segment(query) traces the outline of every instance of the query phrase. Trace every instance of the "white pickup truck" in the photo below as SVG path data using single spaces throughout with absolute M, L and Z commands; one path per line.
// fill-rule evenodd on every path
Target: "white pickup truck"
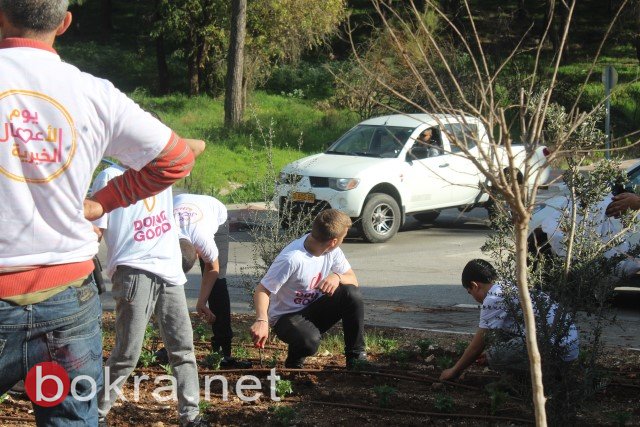
M 485 191 L 487 180 L 470 160 L 461 154 L 459 148 L 448 139 L 453 136 L 459 141 L 465 141 L 470 152 L 480 157 L 476 143 L 489 144 L 486 132 L 481 122 L 474 117 L 468 116 L 464 118 L 446 115 L 413 114 L 409 115 L 393 115 L 371 118 L 356 125 L 330 146 L 326 152 L 306 157 L 286 165 L 281 172 L 278 180 L 274 202 L 279 206 L 282 218 L 286 210 L 302 211 L 317 210 L 331 207 L 345 212 L 352 218 L 366 240 L 375 243 L 383 242 L 394 236 L 404 221 L 406 215 L 413 215 L 418 221 L 429 222 L 435 220 L 441 209 L 456 207 L 468 209 L 488 206 L 489 198 Z M 540 147 L 529 160 L 534 172 L 530 176 L 534 179 L 538 170 L 541 174 L 539 182 L 544 184 L 549 176 L 544 147 Z M 514 146 L 513 150 L 519 160 L 519 171 L 524 172 L 525 151 L 523 146 Z M 427 146 L 421 146 L 415 140 L 428 128 L 432 128 L 432 137 Z M 507 165 L 505 150 L 498 150 L 501 165 Z

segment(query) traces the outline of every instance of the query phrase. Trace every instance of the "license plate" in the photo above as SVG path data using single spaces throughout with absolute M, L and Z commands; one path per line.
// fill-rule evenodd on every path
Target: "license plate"
M 291 197 L 292 201 L 297 202 L 315 203 L 315 195 L 312 193 L 296 192 L 292 192 Z

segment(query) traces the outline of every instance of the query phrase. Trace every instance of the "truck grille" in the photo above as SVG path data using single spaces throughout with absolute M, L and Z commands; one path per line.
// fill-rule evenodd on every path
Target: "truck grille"
M 329 187 L 329 178 L 325 177 L 315 177 L 311 176 L 310 178 L 309 176 L 311 186 L 314 187 L 318 188 Z

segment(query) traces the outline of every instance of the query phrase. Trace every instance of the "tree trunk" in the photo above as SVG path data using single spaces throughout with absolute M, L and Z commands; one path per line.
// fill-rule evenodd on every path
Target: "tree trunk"
M 170 89 L 170 79 L 168 66 L 166 58 L 166 52 L 164 42 L 164 35 L 160 35 L 155 39 L 156 55 L 156 60 L 158 72 L 158 87 L 159 93 L 163 95 L 169 93 Z
M 565 63 L 568 59 L 568 41 L 565 41 L 564 45 L 562 44 L 563 32 L 567 22 L 568 16 L 568 9 L 564 6 L 562 2 L 554 2 L 554 0 L 549 0 L 549 3 L 547 19 L 552 19 L 550 30 L 550 37 L 555 55 L 562 55 L 561 63 Z M 562 52 L 560 50 L 561 46 L 563 46 Z
M 542 372 L 541 359 L 536 338 L 536 328 L 534 312 L 528 288 L 527 271 L 527 239 L 529 215 L 522 216 L 518 214 L 518 219 L 515 225 L 516 241 L 516 274 L 519 297 L 524 316 L 525 326 L 525 334 L 530 367 L 530 374 L 531 378 L 535 411 L 536 426 L 547 426 L 545 406 L 546 398 L 544 395 L 544 388 L 542 378 Z
M 246 16 L 247 0 L 232 0 L 232 11 L 230 41 L 228 56 L 225 99 L 225 126 L 230 127 L 237 127 L 242 121 L 244 108 L 243 107 L 243 80 L 244 58 L 244 50 L 246 31 Z
M 156 52 L 156 61 L 158 76 L 158 92 L 163 95 L 168 93 L 170 90 L 170 79 L 166 56 L 164 35 L 161 32 L 154 41 Z M 153 19 L 156 25 L 163 19 L 160 10 L 160 0 L 155 0 L 154 5 L 154 10 Z
M 636 31 L 635 38 L 634 42 L 635 42 L 636 55 L 639 62 L 640 62 L 640 1 L 638 1 L 636 5 Z
M 101 20 L 102 18 L 102 25 L 103 31 L 107 34 L 111 33 L 113 28 L 112 17 L 112 0 L 102 0 L 101 3 L 102 15 Z
M 187 59 L 187 67 L 189 86 L 189 92 L 190 96 L 195 96 L 199 94 L 199 80 L 198 59 L 197 42 L 197 38 L 196 34 L 192 31 L 190 35 L 189 39 L 187 43 L 187 50 L 188 54 Z

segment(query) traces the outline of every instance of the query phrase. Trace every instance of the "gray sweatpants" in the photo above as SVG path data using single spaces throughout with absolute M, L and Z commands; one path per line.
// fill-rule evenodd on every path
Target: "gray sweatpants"
M 115 345 L 106 364 L 109 369 L 109 376 L 104 381 L 121 387 L 136 366 L 142 349 L 145 330 L 152 314 L 156 316 L 163 342 L 167 350 L 177 388 L 178 407 L 181 423 L 184 424 L 196 418 L 199 412 L 199 383 L 193 341 L 193 333 L 183 286 L 170 286 L 159 277 L 146 271 L 125 266 L 119 266 L 112 279 L 113 285 L 112 293 L 116 302 Z M 106 416 L 117 396 L 117 391 L 111 388 L 108 397 L 103 388 L 98 394 L 98 411 L 101 418 Z M 162 387 L 170 384 L 164 382 L 155 387 Z

